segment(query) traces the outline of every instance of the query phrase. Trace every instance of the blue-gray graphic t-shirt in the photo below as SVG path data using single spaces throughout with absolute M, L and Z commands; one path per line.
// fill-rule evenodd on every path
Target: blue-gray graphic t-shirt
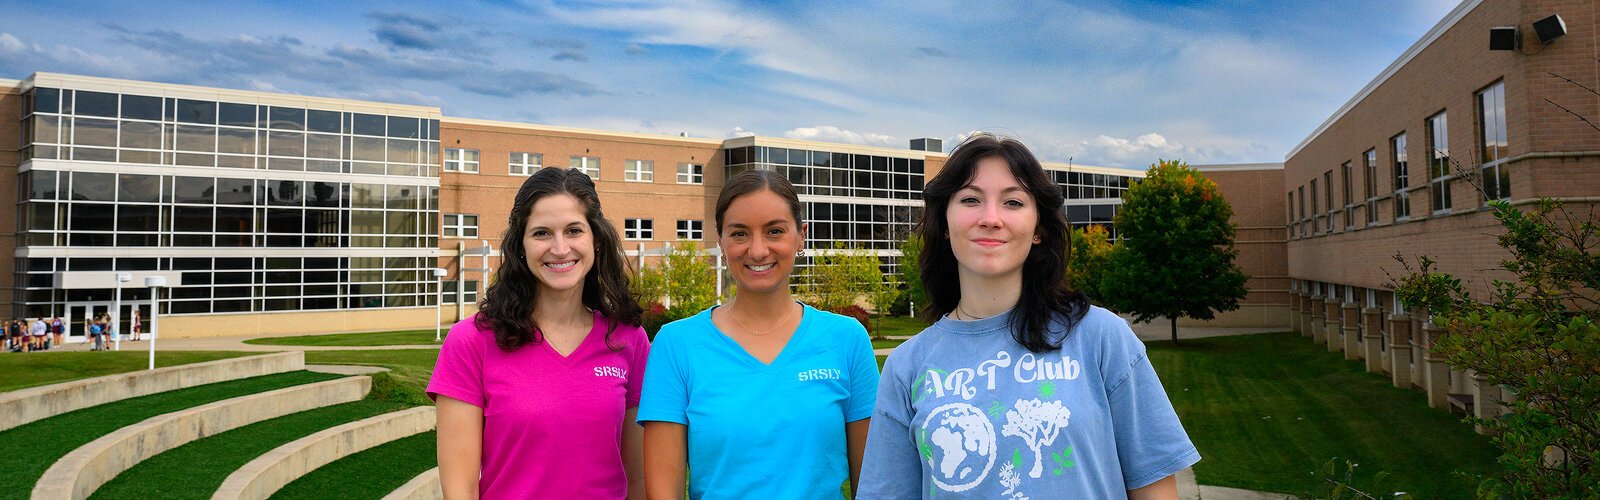
M 858 498 L 885 499 L 958 497 L 985 498 L 1119 498 L 1194 464 L 1201 458 L 1186 434 L 1140 342 L 1123 319 L 1095 306 L 1067 333 L 1063 319 L 1051 323 L 1052 340 L 1064 337 L 1059 350 L 1033 354 L 1014 339 L 1008 325 L 1010 312 L 971 322 L 944 318 L 895 349 L 885 363 L 867 443 Z

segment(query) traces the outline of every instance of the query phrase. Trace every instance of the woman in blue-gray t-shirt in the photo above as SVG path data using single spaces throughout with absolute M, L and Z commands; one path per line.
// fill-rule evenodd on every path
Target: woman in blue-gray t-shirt
M 729 303 L 664 326 L 654 339 L 637 415 L 644 428 L 645 478 L 648 498 L 679 498 L 685 492 L 685 474 L 691 499 L 838 499 L 842 482 L 856 477 L 877 391 L 878 372 L 869 337 L 859 321 L 797 303 L 789 292 L 790 273 L 805 241 L 800 204 L 791 183 L 772 171 L 749 171 L 730 178 L 719 195 L 715 215 L 720 246 L 736 288 L 736 297 Z
M 996 498 L 1177 498 L 1174 474 L 1201 459 L 1183 429 L 1140 343 L 1125 321 L 1066 288 L 1064 278 L 1067 224 L 1061 209 L 1062 193 L 1030 152 L 1017 141 L 979 133 L 956 148 L 940 173 L 925 186 L 925 217 L 917 229 L 927 243 L 919 263 L 933 325 L 894 350 L 885 363 L 864 459 L 858 498 L 889 499 L 944 496 Z

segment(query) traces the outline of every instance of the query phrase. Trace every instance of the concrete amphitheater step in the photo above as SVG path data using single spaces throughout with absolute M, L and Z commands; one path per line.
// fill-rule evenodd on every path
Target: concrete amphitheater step
M 420 474 L 384 497 L 383 500 L 442 500 L 443 496 L 439 473 L 439 469 L 436 467 Z
M 300 477 L 322 466 L 354 453 L 398 439 L 433 430 L 436 422 L 434 406 L 422 406 L 352 422 L 324 430 L 283 445 L 251 461 L 229 476 L 213 496 L 213 500 L 250 500 L 265 499 Z
M 0 393 L 0 430 L 5 430 L 55 415 L 115 401 L 200 385 L 305 369 L 304 352 L 293 351 L 255 356 L 235 358 L 117 374 Z
M 346 377 L 238 397 L 156 416 L 126 427 L 81 446 L 56 461 L 35 484 L 31 497 L 35 499 L 85 499 L 109 480 L 143 460 L 195 440 L 254 423 L 310 409 L 359 400 L 371 390 L 371 377 Z

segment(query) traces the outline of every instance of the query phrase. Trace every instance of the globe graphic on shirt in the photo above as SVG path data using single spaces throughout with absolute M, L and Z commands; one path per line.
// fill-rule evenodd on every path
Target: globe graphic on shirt
M 994 428 L 986 414 L 975 406 L 958 402 L 940 406 L 929 413 L 923 424 L 924 444 L 924 456 L 931 471 L 934 483 L 943 491 L 960 492 L 973 488 L 983 481 L 994 464 L 996 452 L 996 436 Z

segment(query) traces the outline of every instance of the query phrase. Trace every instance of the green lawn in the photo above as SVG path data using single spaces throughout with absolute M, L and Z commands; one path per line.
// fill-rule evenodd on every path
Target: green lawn
M 306 351 L 306 363 L 311 364 L 334 364 L 382 366 L 391 369 L 387 376 L 392 378 L 393 384 L 373 385 L 374 397 L 417 405 L 432 404 L 423 393 L 433 370 L 439 351 L 430 349 L 397 349 L 393 350 L 326 351 Z
M 430 431 L 390 442 L 343 458 L 323 466 L 292 482 L 271 497 L 275 499 L 381 498 L 421 473 L 436 467 L 436 433 Z
M 55 461 L 80 446 L 111 432 L 150 417 L 225 399 L 303 384 L 335 379 L 338 375 L 298 371 L 205 385 L 110 403 L 59 415 L 0 432 L 0 457 L 5 457 L 6 473 L 0 475 L 0 499 L 26 499 L 39 478 Z
M 259 345 L 296 346 L 381 346 L 404 345 L 437 345 L 441 342 L 435 342 L 435 330 L 406 330 L 402 331 L 316 335 L 260 338 L 243 341 L 248 344 Z
M 1195 468 L 1198 483 L 1297 494 L 1314 490 L 1322 481 L 1310 474 L 1332 459 L 1357 463 L 1364 482 L 1380 470 L 1392 474 L 1384 486 L 1422 498 L 1465 498 L 1473 496 L 1475 481 L 1456 477 L 1455 470 L 1481 475 L 1494 472 L 1497 453 L 1487 438 L 1474 434 L 1471 427 L 1446 411 L 1428 408 L 1421 392 L 1391 387 L 1388 377 L 1365 373 L 1362 364 L 1347 361 L 1295 333 L 1268 334 L 1188 340 L 1176 349 L 1165 342 L 1147 343 L 1149 355 L 1188 433 L 1204 457 Z
M 0 380 L 0 392 L 145 369 L 148 367 L 148 351 L 127 350 L 103 352 L 57 352 L 11 353 L 0 355 L 0 372 L 5 374 Z M 207 351 L 157 351 L 155 365 L 159 368 L 257 354 L 261 353 Z
M 869 321 L 878 326 L 879 330 L 877 333 L 877 337 L 900 336 L 911 336 L 918 333 L 927 327 L 927 324 L 914 317 L 904 316 L 891 316 L 893 317 L 873 318 Z

